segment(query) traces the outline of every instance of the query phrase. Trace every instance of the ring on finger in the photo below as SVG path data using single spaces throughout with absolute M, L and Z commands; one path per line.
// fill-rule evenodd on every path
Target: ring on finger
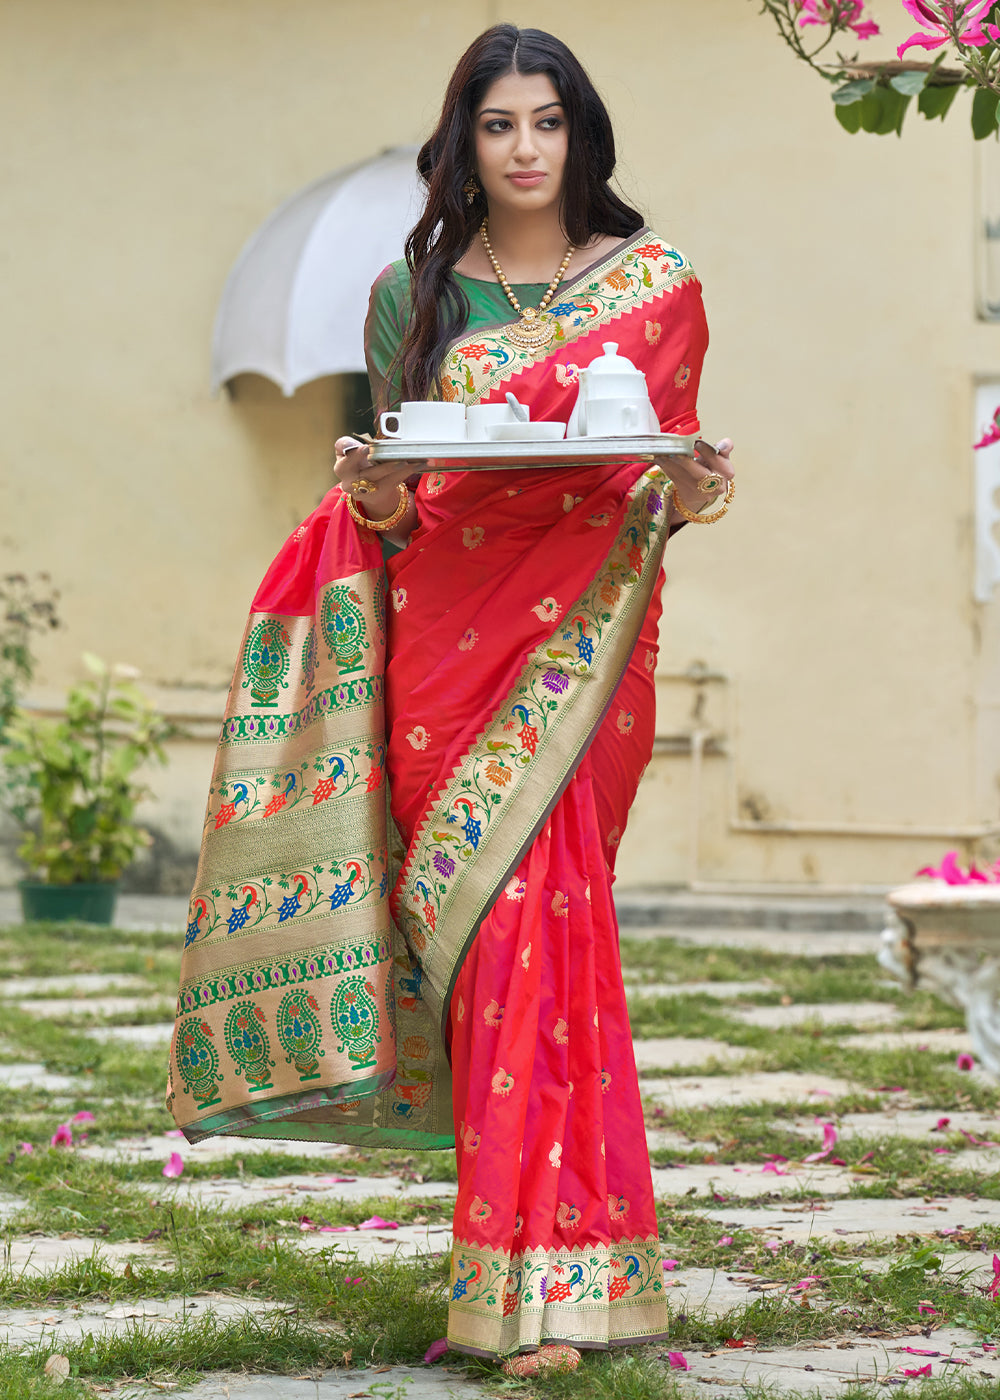
M 696 484 L 696 489 L 701 493 L 707 495 L 716 495 L 725 489 L 726 485 L 725 479 L 718 473 L 709 473 L 699 479 Z
M 378 489 L 376 484 L 365 478 L 360 478 L 351 485 L 351 494 L 356 495 L 366 495 L 375 493 Z

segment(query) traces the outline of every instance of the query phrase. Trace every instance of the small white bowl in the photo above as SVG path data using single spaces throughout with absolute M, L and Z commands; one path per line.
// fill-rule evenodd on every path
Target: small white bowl
M 566 423 L 551 421 L 538 421 L 540 422 L 486 424 L 487 438 L 492 441 L 514 442 L 549 441 L 560 440 L 565 437 Z

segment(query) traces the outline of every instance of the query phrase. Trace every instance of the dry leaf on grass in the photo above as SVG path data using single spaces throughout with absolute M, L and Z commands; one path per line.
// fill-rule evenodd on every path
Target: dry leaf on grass
M 44 1365 L 44 1374 L 56 1384 L 61 1384 L 67 1380 L 70 1374 L 70 1363 L 67 1357 L 61 1354 L 51 1354 Z

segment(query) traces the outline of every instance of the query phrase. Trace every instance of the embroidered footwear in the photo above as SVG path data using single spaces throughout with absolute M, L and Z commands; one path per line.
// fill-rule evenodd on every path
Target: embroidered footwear
M 552 1344 L 543 1346 L 536 1351 L 508 1358 L 501 1365 L 502 1374 L 513 1377 L 528 1377 L 536 1375 L 543 1370 L 575 1370 L 580 1363 L 581 1353 L 573 1347 L 565 1344 Z

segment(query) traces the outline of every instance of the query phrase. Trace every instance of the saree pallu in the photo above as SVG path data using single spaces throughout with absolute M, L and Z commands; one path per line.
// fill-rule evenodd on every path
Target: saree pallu
M 385 572 L 375 536 L 354 526 L 337 489 L 286 543 L 256 596 L 226 710 L 183 958 L 167 1103 L 191 1142 L 217 1134 L 409 1147 L 458 1145 L 459 1173 L 448 1336 L 458 1348 L 496 1356 L 558 1338 L 586 1346 L 660 1337 L 666 1322 L 655 1214 L 610 895 L 614 849 L 651 746 L 657 584 L 668 525 L 663 471 L 634 466 L 424 476 L 417 493 L 420 527 Z M 479 328 L 452 347 L 441 372 L 443 397 L 484 403 L 512 388 L 537 418 L 567 418 L 576 391 L 575 362 L 587 363 L 611 334 L 645 372 L 664 431 L 697 431 L 694 402 L 706 340 L 698 285 L 684 257 L 644 232 L 563 292 L 554 345 L 532 355 L 507 344 L 502 326 Z

